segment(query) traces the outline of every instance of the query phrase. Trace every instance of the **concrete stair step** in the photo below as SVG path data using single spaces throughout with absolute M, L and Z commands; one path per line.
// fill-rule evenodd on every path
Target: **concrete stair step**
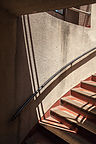
M 96 92 L 96 82 L 94 81 L 82 81 L 81 83 L 81 87 L 88 90 L 95 92 Z
M 62 129 L 64 130 L 60 129 L 59 129 L 51 125 L 49 125 L 45 123 L 40 122 L 40 125 L 44 127 L 46 129 L 53 133 L 62 139 L 70 144 L 93 144 L 90 142 L 84 137 L 75 132 L 70 131 L 72 130 Z
M 81 115 L 92 119 L 96 119 L 96 106 L 93 105 L 87 102 L 81 100 L 73 96 L 69 95 L 69 96 L 61 98 L 61 105 L 63 105 L 63 106 L 68 108 L 69 109 L 74 111 L 75 112 L 76 112 Z
M 87 102 L 91 103 L 95 105 L 96 103 L 96 93 L 85 89 L 78 87 L 80 88 L 73 88 L 71 91 L 71 95 L 76 97 Z
M 95 74 L 93 75 L 92 76 L 92 80 L 96 82 L 96 74 Z
M 67 129 L 68 130 L 70 128 L 65 125 L 61 123 L 57 120 L 54 118 L 50 116 L 47 118 L 42 120 L 42 122 L 48 124 L 46 125 L 50 125 L 57 128 L 63 129 Z
M 72 111 L 62 106 L 58 106 L 54 108 L 52 109 L 51 109 L 50 113 L 53 118 L 54 116 L 54 118 L 68 126 L 69 125 L 71 129 L 73 128 L 77 129 L 75 128 L 78 128 L 78 126 L 82 127 L 87 130 L 95 134 L 96 134 L 96 125 L 89 120 L 79 114 Z M 66 124 L 67 123 L 69 124 Z
M 69 144 L 60 138 L 53 134 L 49 131 L 44 128 L 40 122 L 40 124 L 35 126 L 34 129 L 34 131 L 32 131 L 31 130 L 30 135 L 27 136 L 25 140 L 22 144 L 55 144 L 59 141 L 60 144 Z

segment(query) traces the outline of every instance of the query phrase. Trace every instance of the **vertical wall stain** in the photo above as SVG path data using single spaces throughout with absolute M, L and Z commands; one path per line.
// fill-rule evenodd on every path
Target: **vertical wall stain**
M 69 45 L 68 41 L 69 42 L 70 28 L 70 26 L 66 24 L 65 23 L 65 28 L 64 25 L 61 25 L 61 50 L 63 58 L 63 63 L 66 63 L 67 59 L 68 43 Z

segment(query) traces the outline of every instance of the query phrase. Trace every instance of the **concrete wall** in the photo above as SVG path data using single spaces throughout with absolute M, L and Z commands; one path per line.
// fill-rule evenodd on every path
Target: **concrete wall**
M 31 29 L 33 40 L 33 47 L 35 52 L 35 56 L 37 67 L 38 75 L 39 79 L 39 83 L 40 85 L 44 83 L 45 79 L 46 80 L 53 74 L 63 66 L 81 54 L 92 48 L 96 46 L 96 42 L 95 40 L 96 36 L 94 33 L 93 24 L 91 29 L 76 25 L 65 22 L 61 20 L 57 19 L 46 13 L 39 13 L 41 14 L 36 14 L 30 15 L 30 19 Z M 95 64 L 91 61 L 93 60 L 93 62 L 96 60 L 96 58 L 93 58 L 92 60 L 85 64 L 81 67 L 77 69 L 71 74 L 66 79 L 67 79 L 67 83 L 66 80 L 63 81 L 65 82 L 60 85 L 61 89 L 61 94 L 60 91 L 60 90 L 54 94 L 50 95 L 52 99 L 54 99 L 54 95 L 58 97 L 58 95 L 62 96 L 61 95 L 63 92 L 68 90 L 80 81 L 80 80 L 85 78 L 96 72 L 95 65 L 93 65 L 93 68 L 92 68 L 86 65 L 91 63 L 91 64 Z M 94 18 L 93 12 L 92 14 L 92 23 L 94 23 L 93 16 Z M 71 78 L 71 83 L 70 81 Z
M 38 119 L 37 111 L 40 111 L 40 117 L 42 114 L 42 108 L 45 113 L 51 106 L 54 102 L 58 100 L 61 96 L 63 94 L 70 90 L 70 89 L 81 81 L 81 80 L 86 78 L 92 74 L 96 72 L 96 65 L 95 67 L 96 56 L 95 58 L 96 53 L 93 53 L 89 56 L 80 61 L 72 67 L 70 66 L 68 70 L 61 75 L 57 76 L 54 82 L 54 80 L 42 90 L 38 98 L 34 98 L 23 111 L 17 119 L 13 123 L 8 122 L 9 119 L 15 111 L 31 94 L 53 74 L 63 66 L 84 52 L 96 46 L 96 20 L 95 15 L 96 5 L 93 5 L 92 10 L 92 28 L 90 29 L 65 22 L 52 16 L 47 13 L 41 13 L 37 14 L 29 15 L 29 20 L 27 16 L 26 16 L 17 20 L 17 18 L 5 12 L 0 12 L 1 19 L 0 22 L 0 29 L 1 33 L 0 38 L 0 59 L 1 57 L 0 63 L 1 67 L 0 72 L 0 77 L 1 83 L 0 87 L 1 97 L 0 105 L 1 113 L 0 140 L 0 144 L 16 143 L 20 143 L 36 123 Z M 30 29 L 28 28 L 30 23 Z M 39 110 L 37 109 L 39 104 Z
M 95 15 L 96 5 L 92 6 L 91 24 L 91 28 L 87 28 L 73 24 L 71 24 L 62 20 L 56 18 L 52 16 L 45 12 L 46 13 L 41 13 L 37 14 L 29 15 L 29 17 L 25 16 L 23 20 L 23 28 L 24 32 L 25 44 L 27 54 L 27 58 L 29 66 L 30 75 L 32 90 L 34 93 L 34 90 L 38 88 L 38 86 L 42 85 L 48 78 L 63 66 L 78 56 L 82 54 L 88 50 L 95 47 L 96 45 L 96 30 Z M 47 85 L 45 89 L 43 89 L 37 99 L 34 99 L 26 108 L 21 114 L 21 118 L 20 123 L 22 130 L 21 128 L 20 135 L 20 139 L 26 135 L 29 130 L 35 125 L 37 118 L 38 120 L 38 115 L 36 109 L 38 110 L 38 103 L 39 105 L 40 116 L 42 116 L 43 112 L 45 113 L 52 105 L 55 102 L 64 94 L 77 84 L 82 80 L 85 79 L 90 76 L 96 72 L 96 68 L 95 64 L 96 60 L 96 52 L 93 52 L 88 55 L 71 66 L 61 75 L 57 76 L 55 80 L 51 81 L 50 84 Z M 24 94 L 27 99 L 28 96 L 29 93 L 21 93 L 20 97 L 22 97 L 21 102 L 22 104 L 23 100 L 23 94 Z M 28 48 L 29 50 L 30 55 L 28 58 Z M 22 43 L 20 39 L 18 45 Z M 28 88 L 27 86 L 26 84 L 26 88 Z M 30 25 L 30 30 L 29 28 Z M 27 34 L 27 39 L 26 37 Z
M 60 0 L 59 1 L 57 0 L 47 0 L 47 4 L 45 0 L 21 0 L 17 1 L 17 0 L 12 1 L 14 0 L 9 0 L 8 2 L 5 0 L 1 0 L 0 6 L 1 10 L 2 8 L 7 10 L 8 12 L 13 13 L 18 15 L 27 14 L 31 14 L 35 11 L 36 12 L 42 12 L 50 10 L 65 8 L 78 6 L 83 5 L 96 3 L 96 0 L 91 0 L 93 1 L 87 0 L 82 0 L 84 1 L 80 0 L 79 1 L 77 0 L 68 0 L 70 1 L 62 0 L 64 1 Z
M 96 39 L 95 41 L 96 36 L 95 32 L 96 30 L 94 25 L 96 25 L 95 22 L 94 12 L 95 12 L 96 5 L 93 5 L 92 8 L 91 25 L 92 25 L 91 29 L 80 26 L 68 23 L 62 20 L 60 20 L 52 16 L 47 13 L 41 13 L 37 14 L 29 15 L 29 19 L 26 15 L 25 18 L 25 24 L 23 27 L 24 32 L 26 27 L 27 34 L 26 32 L 25 34 L 26 50 L 28 50 L 29 48 L 31 60 L 31 66 L 29 65 L 30 74 L 32 90 L 36 89 L 41 85 L 53 74 L 63 66 L 84 52 L 96 46 Z M 46 112 L 52 105 L 55 102 L 64 94 L 77 84 L 82 80 L 95 73 L 96 72 L 96 68 L 95 64 L 96 60 L 96 52 L 91 53 L 88 57 L 88 55 L 82 59 L 76 64 L 65 72 L 61 76 L 57 76 L 55 81 L 53 81 L 48 85 L 45 87 L 48 89 L 44 89 L 38 97 L 37 99 L 33 100 L 32 105 L 30 103 L 30 106 L 26 107 L 26 111 L 24 111 L 21 115 L 21 126 L 22 128 L 20 134 L 20 139 L 25 136 L 28 131 L 33 127 L 36 122 L 37 118 L 37 114 L 36 109 L 39 103 L 39 109 L 41 117 L 43 113 L 43 111 Z M 28 93 L 26 93 L 24 97 L 28 97 Z M 21 97 L 23 97 L 22 93 L 21 92 Z M 30 40 L 32 40 L 32 43 L 30 43 Z M 26 39 L 26 34 L 27 36 L 27 42 Z M 21 43 L 21 40 L 18 42 Z M 30 28 L 29 30 L 29 26 L 30 24 Z M 33 76 L 32 78 L 32 74 L 33 72 Z M 28 59 L 28 54 L 27 57 Z M 35 84 L 35 89 L 34 87 Z
M 15 144 L 17 137 L 17 122 L 15 123 L 9 123 L 9 118 L 10 120 L 11 115 L 14 111 L 16 108 L 16 98 L 15 91 L 16 93 L 15 84 L 15 61 L 16 43 L 16 17 L 12 15 L 10 15 L 6 12 L 4 11 L 0 11 L 0 143 L 2 144 L 13 143 Z

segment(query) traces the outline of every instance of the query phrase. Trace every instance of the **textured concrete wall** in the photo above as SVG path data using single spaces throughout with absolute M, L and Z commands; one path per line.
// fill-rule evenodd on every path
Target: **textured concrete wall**
M 42 85 L 48 78 L 63 66 L 69 62 L 73 59 L 82 54 L 88 50 L 95 47 L 96 45 L 96 35 L 95 31 L 96 31 L 95 15 L 96 4 L 92 6 L 91 25 L 92 26 L 90 29 L 63 21 L 56 18 L 52 16 L 47 13 L 41 13 L 37 14 L 29 15 L 29 19 L 26 15 L 25 18 L 25 25 L 23 26 L 25 33 L 24 37 L 25 41 L 26 53 L 29 48 L 29 51 L 31 59 L 31 63 L 29 66 L 30 75 L 32 90 L 34 93 L 34 90 L 38 88 L 38 86 Z M 29 105 L 21 114 L 21 117 L 20 124 L 22 128 L 20 132 L 20 139 L 22 139 L 27 133 L 35 124 L 38 118 L 37 115 L 36 109 L 39 103 L 39 109 L 41 117 L 43 113 L 43 111 L 46 112 L 52 105 L 55 102 L 64 94 L 77 84 L 82 80 L 85 79 L 96 72 L 96 68 L 95 64 L 96 60 L 96 52 L 94 52 L 81 59 L 76 63 L 69 67 L 63 74 L 56 77 L 55 82 L 54 80 L 50 82 L 51 83 L 46 86 L 46 88 L 42 90 L 40 95 L 38 96 L 37 101 L 35 98 Z M 28 97 L 28 93 L 26 93 L 25 95 L 26 99 Z M 21 97 L 22 97 L 21 102 L 23 102 L 23 97 L 22 92 Z M 21 41 L 20 39 L 18 45 L 22 42 Z M 27 54 L 27 60 L 28 58 L 28 52 Z M 28 63 L 29 65 L 29 61 L 28 59 Z M 29 28 L 30 25 L 30 30 Z M 32 76 L 33 73 L 33 78 Z
M 95 64 L 96 60 L 95 53 L 92 54 L 86 58 L 79 62 L 74 66 L 69 68 L 65 73 L 56 77 L 55 82 L 54 80 L 42 90 L 38 98 L 34 98 L 23 111 L 19 117 L 12 123 L 8 123 L 9 119 L 18 107 L 37 89 L 39 85 L 43 84 L 48 78 L 63 66 L 87 50 L 96 46 L 96 20 L 95 16 L 96 4 L 92 8 L 92 28 L 90 29 L 65 22 L 56 18 L 52 16 L 47 13 L 43 13 L 35 14 L 29 16 L 29 20 L 28 22 L 28 17 L 25 16 L 25 19 L 18 19 L 12 15 L 4 12 L 0 12 L 1 19 L 0 22 L 0 50 L 1 48 L 0 55 L 0 78 L 1 82 L 0 89 L 1 94 L 0 107 L 1 111 L 0 116 L 1 116 L 0 121 L 0 144 L 16 143 L 20 143 L 36 123 L 38 119 L 37 111 L 39 106 L 40 116 L 43 113 L 41 109 L 45 112 L 52 106 L 52 104 L 60 98 L 62 94 L 66 93 L 66 92 L 81 81 L 81 80 L 86 78 L 92 74 L 96 72 L 96 68 Z M 29 23 L 30 21 L 30 30 L 29 27 Z M 23 26 L 21 25 L 23 21 Z
M 42 14 L 38 14 L 30 15 L 31 30 L 33 39 L 33 49 L 34 47 L 36 61 L 38 74 L 39 80 L 40 85 L 59 69 L 64 65 L 71 61 L 73 59 L 87 51 L 87 50 L 92 48 L 96 46 L 96 42 L 95 40 L 96 36 L 94 33 L 94 31 L 92 27 L 91 29 L 76 25 L 65 22 L 61 20 L 55 18 L 46 13 L 40 13 Z M 56 92 L 54 95 L 53 91 L 52 93 L 49 97 L 53 99 L 54 99 L 55 95 L 57 97 L 62 95 L 60 94 L 70 89 L 72 87 L 77 83 L 81 81 L 80 80 L 85 78 L 93 73 L 95 73 L 96 69 L 94 63 L 96 59 L 96 58 L 92 58 L 93 62 L 89 61 L 81 67 L 77 69 L 65 79 L 64 80 L 62 84 L 60 86 L 59 84 L 60 88 L 56 88 Z M 93 68 L 86 66 L 90 64 L 90 63 L 94 65 L 93 66 Z M 46 97 L 46 101 L 48 101 L 47 99 Z M 94 16 L 93 14 L 92 17 Z M 61 88 L 61 92 L 60 91 Z

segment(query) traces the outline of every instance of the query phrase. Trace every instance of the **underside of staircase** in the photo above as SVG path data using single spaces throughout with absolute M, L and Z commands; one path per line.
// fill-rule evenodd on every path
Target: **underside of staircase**
M 83 81 L 77 86 L 72 89 L 66 94 L 55 104 L 52 107 L 45 115 L 40 122 L 40 126 L 41 125 L 45 128 L 59 137 L 65 141 L 71 144 L 95 144 L 96 142 L 96 73 L 89 78 Z

